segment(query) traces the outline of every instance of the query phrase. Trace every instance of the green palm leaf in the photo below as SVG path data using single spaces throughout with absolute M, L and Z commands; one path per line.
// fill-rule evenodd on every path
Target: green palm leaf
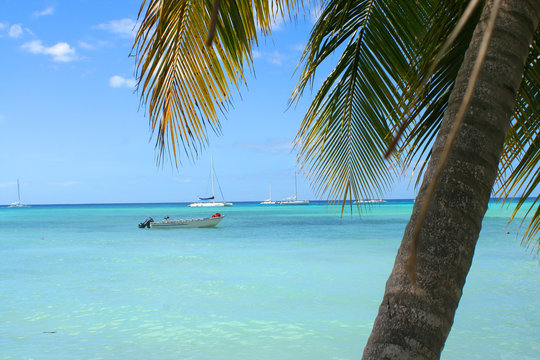
M 269 33 L 271 25 L 278 13 L 284 15 L 297 11 L 300 1 L 276 1 L 271 5 L 265 0 L 222 1 L 217 22 L 215 39 L 212 47 L 204 47 L 210 24 L 213 1 L 161 0 L 144 0 L 139 15 L 142 20 L 135 40 L 134 49 L 137 59 L 138 86 L 143 104 L 147 104 L 152 131 L 157 134 L 156 144 L 159 162 L 167 154 L 178 164 L 180 148 L 190 157 L 196 156 L 208 140 L 208 129 L 220 133 L 220 116 L 226 112 L 231 103 L 232 90 L 244 82 L 244 66 L 252 67 L 252 44 L 257 41 L 257 27 L 264 33 Z
M 338 63 L 317 92 L 297 135 L 297 142 L 300 148 L 299 157 L 311 179 L 319 186 L 315 189 L 335 199 L 378 197 L 392 182 L 397 172 L 403 170 L 414 161 L 421 164 L 438 129 L 451 90 L 474 27 L 472 20 L 443 60 L 426 88 L 422 85 L 430 75 L 427 71 L 445 39 L 449 35 L 467 4 L 459 0 L 442 4 L 434 1 L 405 2 L 401 1 L 358 1 L 337 0 L 329 1 L 313 31 L 302 59 L 303 70 L 292 100 L 297 100 L 312 82 L 319 67 L 335 52 L 343 52 Z M 395 131 L 405 116 L 407 121 L 404 140 L 392 160 L 395 166 L 389 169 L 382 156 L 388 145 L 390 132 Z
M 316 94 L 297 135 L 300 159 L 304 169 L 317 186 L 316 190 L 333 199 L 358 199 L 380 197 L 391 183 L 397 168 L 389 169 L 382 156 L 388 144 L 389 126 L 387 120 L 396 107 L 404 85 L 399 74 L 407 72 L 413 50 L 409 45 L 416 31 L 420 29 L 423 14 L 419 14 L 409 2 L 387 2 L 335 0 L 328 3 L 313 30 L 302 59 L 303 69 L 292 99 L 297 100 L 314 78 L 318 67 L 332 54 L 343 49 L 341 57 Z
M 431 155 L 431 147 L 440 127 L 455 80 L 471 38 L 480 13 L 480 7 L 478 7 L 450 47 L 437 63 L 433 73 L 429 71 L 442 46 L 450 35 L 465 10 L 467 3 L 459 1 L 443 2 L 436 2 L 432 4 L 426 32 L 423 38 L 418 45 L 417 52 L 421 54 L 411 65 L 411 70 L 406 75 L 406 81 L 409 85 L 402 96 L 400 110 L 392 120 L 394 133 L 398 124 L 405 124 L 401 142 L 398 151 L 405 169 L 411 167 L 412 173 L 417 174 L 416 184 L 418 184 L 429 159 Z

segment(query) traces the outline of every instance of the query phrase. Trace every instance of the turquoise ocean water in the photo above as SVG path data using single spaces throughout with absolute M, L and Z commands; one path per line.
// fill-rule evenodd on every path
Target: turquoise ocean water
M 137 224 L 149 216 L 159 219 L 167 215 L 173 218 L 211 215 L 217 209 L 192 209 L 183 204 L 36 206 L 28 208 L 0 208 L 0 359 L 111 359 L 209 359 L 292 360 L 359 359 L 370 332 L 405 227 L 412 209 L 412 201 L 391 201 L 373 207 L 359 216 L 341 215 L 323 203 L 306 206 L 264 206 L 246 203 L 219 209 L 227 217 L 214 229 L 138 229 Z M 442 355 L 442 359 L 540 359 L 540 262 L 520 245 L 520 238 L 516 237 L 520 221 L 507 224 L 511 209 L 492 202 L 485 219 L 473 263 L 453 327 Z

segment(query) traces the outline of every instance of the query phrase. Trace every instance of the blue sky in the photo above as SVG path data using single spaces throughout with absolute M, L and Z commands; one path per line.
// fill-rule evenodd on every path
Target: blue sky
M 287 109 L 287 101 L 296 82 L 294 71 L 313 22 L 308 16 L 295 24 L 278 24 L 271 39 L 263 39 L 256 53 L 255 76 L 249 75 L 247 84 L 234 97 L 233 107 L 222 121 L 222 135 L 210 134 L 210 143 L 197 160 L 191 161 L 185 158 L 178 170 L 168 162 L 158 166 L 147 118 L 133 87 L 135 80 L 134 58 L 129 57 L 133 40 L 133 29 L 141 1 L 124 0 L 114 1 L 22 1 L 0 0 L 0 77 L 2 85 L 0 89 L 0 204 L 7 204 L 17 200 L 16 179 L 21 180 L 22 202 L 34 204 L 145 202 L 170 202 L 191 201 L 210 192 L 209 173 L 211 155 L 226 200 L 235 201 L 263 200 L 268 197 L 268 187 L 272 185 L 272 197 L 277 200 L 294 194 L 294 176 L 296 156 L 292 148 L 292 142 L 309 101 L 309 94 L 294 108 Z M 405 179 L 384 197 L 391 198 L 413 198 L 414 192 Z M 298 198 L 318 199 L 306 178 L 298 176 Z

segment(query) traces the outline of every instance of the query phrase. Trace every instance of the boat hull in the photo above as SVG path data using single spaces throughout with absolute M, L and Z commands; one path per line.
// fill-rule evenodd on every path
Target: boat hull
M 14 208 L 29 207 L 29 205 L 22 204 L 19 202 L 14 202 L 16 203 L 12 203 L 8 206 L 6 207 L 10 208 Z
M 363 204 L 370 203 L 368 204 L 379 203 L 385 203 L 386 201 L 382 199 L 363 199 L 361 200 L 355 200 L 355 203 L 358 204 Z
M 218 207 L 231 206 L 234 204 L 227 202 L 198 202 L 194 203 L 191 203 L 187 206 L 192 207 Z
M 286 200 L 282 201 L 279 201 L 278 204 L 281 205 L 309 205 L 309 200 Z
M 226 216 L 221 216 L 217 217 L 201 218 L 190 219 L 172 220 L 165 220 L 158 222 L 151 222 L 149 227 L 152 228 L 203 228 L 214 227 Z

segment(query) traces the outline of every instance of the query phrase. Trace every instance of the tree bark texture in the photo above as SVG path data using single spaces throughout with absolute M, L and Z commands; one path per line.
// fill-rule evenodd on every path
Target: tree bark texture
M 488 0 L 486 4 L 461 67 L 437 138 L 434 144 L 432 157 L 427 169 L 390 276 L 387 282 L 383 299 L 368 342 L 364 350 L 363 359 L 439 359 L 452 325 L 469 269 L 471 265 L 482 222 L 496 177 L 499 162 L 514 106 L 516 94 L 520 84 L 531 41 L 539 22 L 540 12 L 540 0 L 509 0 L 502 3 L 484 62 L 462 125 L 449 156 L 429 207 L 428 214 L 422 226 L 418 243 L 417 278 L 417 288 L 412 287 L 407 274 L 407 258 L 409 253 L 412 231 L 427 187 L 439 162 L 441 153 L 466 89 L 488 21 L 494 0 Z

